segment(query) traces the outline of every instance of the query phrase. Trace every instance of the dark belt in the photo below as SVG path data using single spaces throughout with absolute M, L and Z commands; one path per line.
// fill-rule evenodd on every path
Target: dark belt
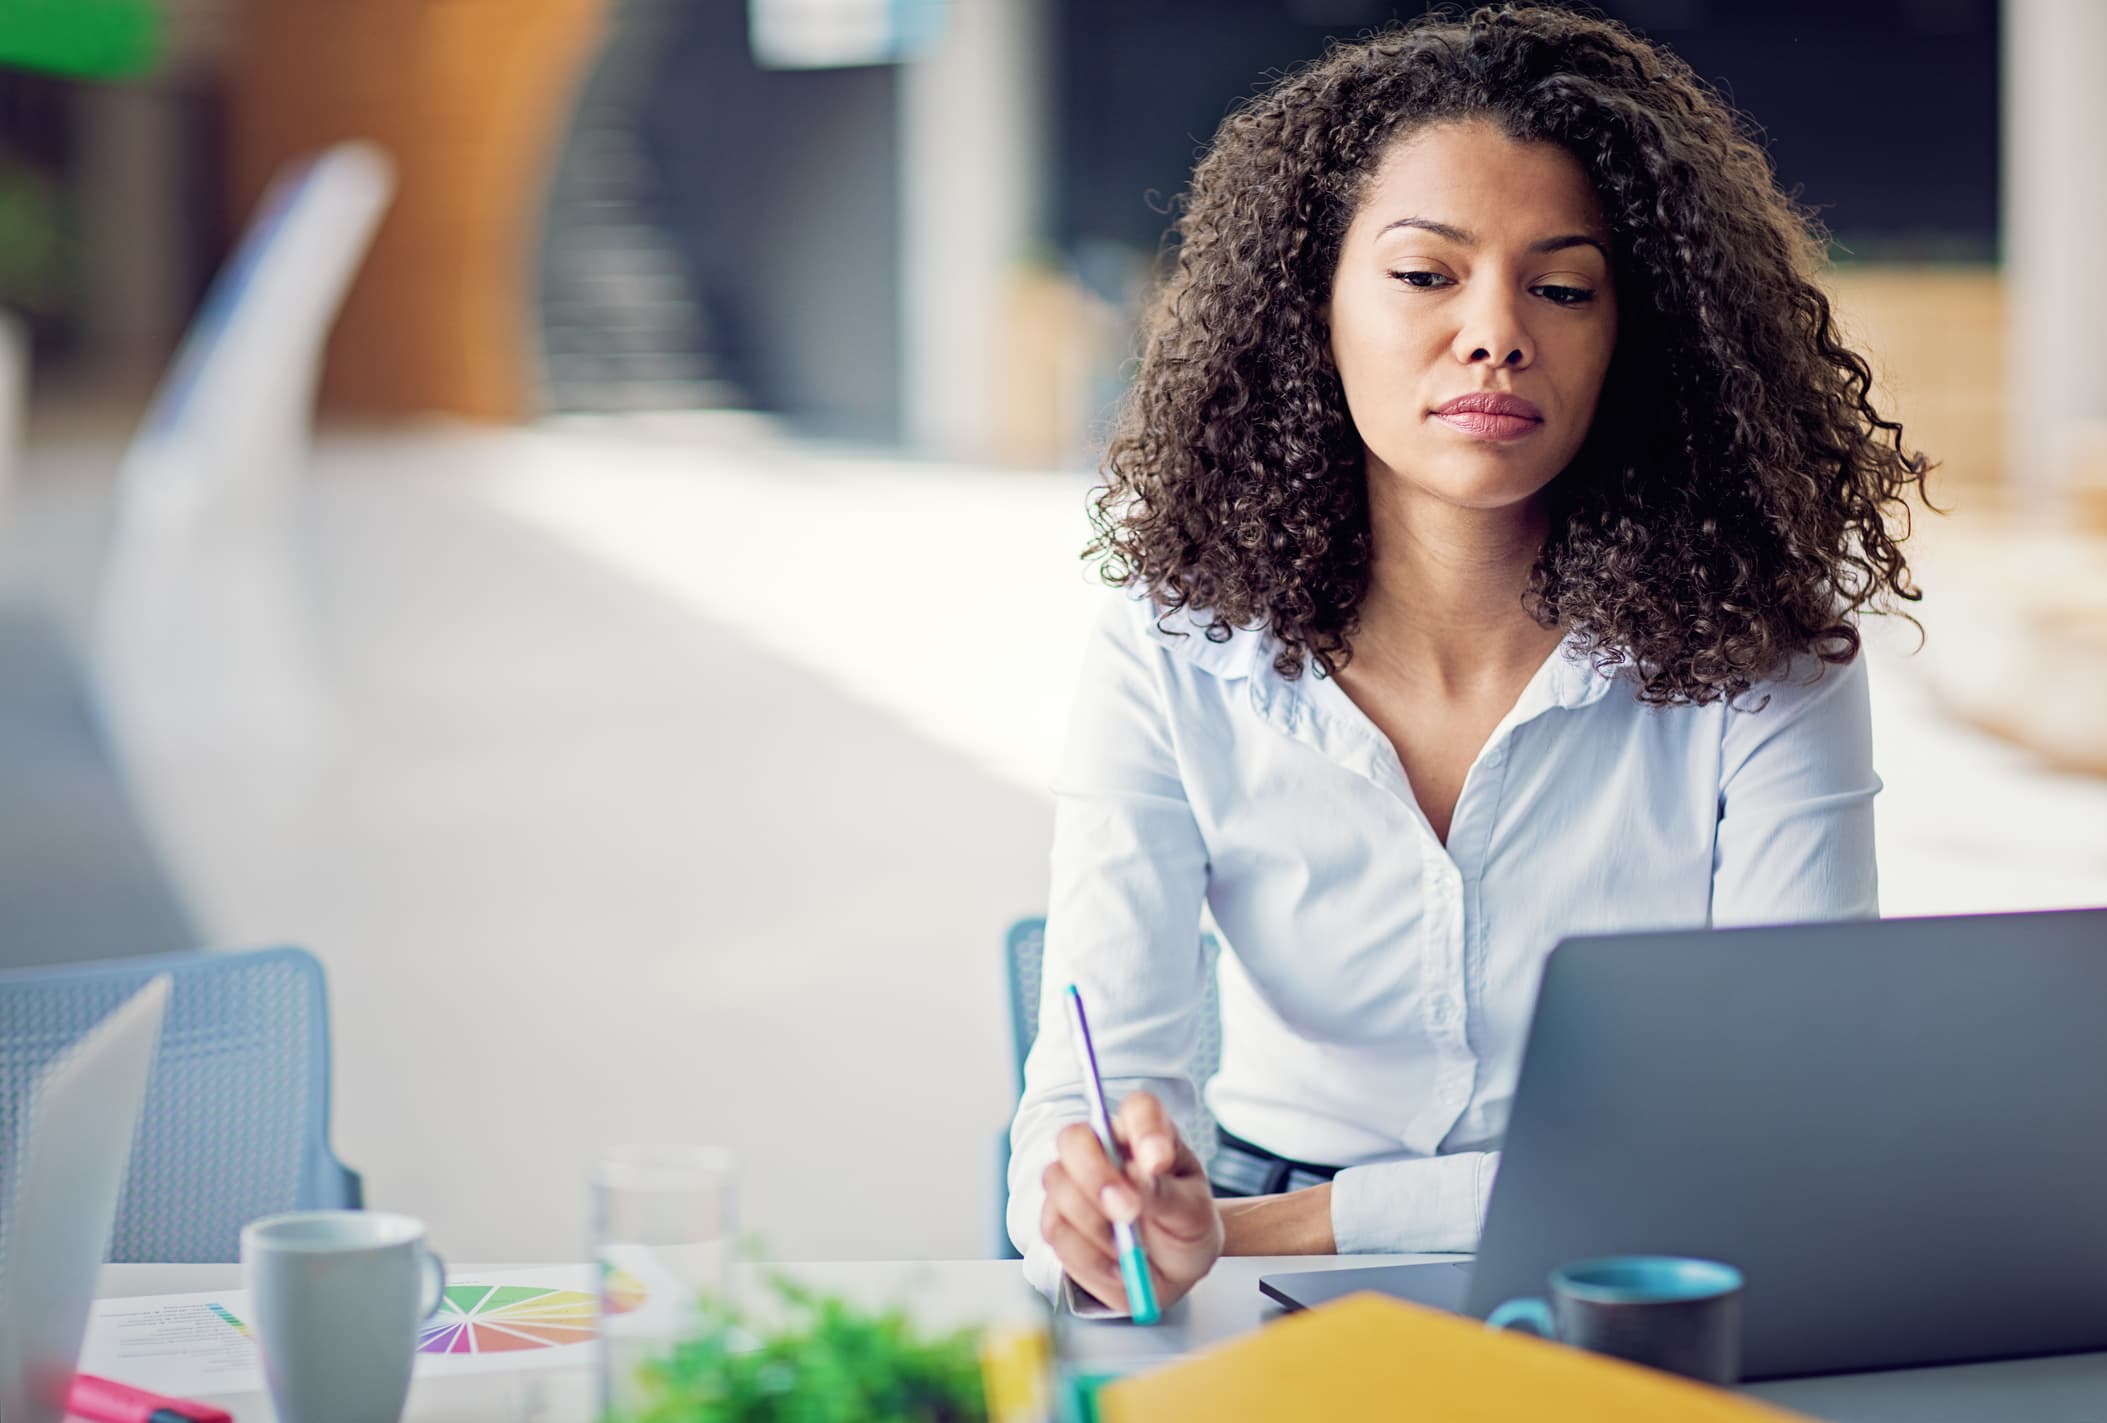
M 1245 1140 L 1217 1126 L 1217 1150 L 1208 1172 L 1217 1198 L 1233 1198 L 1274 1195 L 1315 1186 L 1331 1180 L 1341 1168 L 1291 1160 Z

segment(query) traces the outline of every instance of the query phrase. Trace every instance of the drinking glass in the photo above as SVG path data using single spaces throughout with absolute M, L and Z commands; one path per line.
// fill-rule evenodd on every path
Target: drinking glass
M 734 1171 L 730 1155 L 714 1147 L 665 1145 L 622 1147 L 598 1161 L 590 1177 L 594 1245 L 599 1276 L 600 1406 L 603 1417 L 634 1415 L 644 1396 L 638 1370 L 670 1358 L 676 1346 L 704 1321 L 706 1305 L 729 1303 L 731 1265 L 736 1245 Z

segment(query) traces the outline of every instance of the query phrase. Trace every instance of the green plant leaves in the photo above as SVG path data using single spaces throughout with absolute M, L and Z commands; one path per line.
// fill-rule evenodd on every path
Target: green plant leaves
M 925 1336 L 899 1305 L 873 1312 L 808 1288 L 778 1272 L 769 1278 L 769 1289 L 783 1304 L 784 1323 L 764 1334 L 755 1334 L 738 1311 L 720 1307 L 662 1364 L 645 1373 L 646 1405 L 626 1423 L 983 1423 L 987 1416 L 974 1329 Z

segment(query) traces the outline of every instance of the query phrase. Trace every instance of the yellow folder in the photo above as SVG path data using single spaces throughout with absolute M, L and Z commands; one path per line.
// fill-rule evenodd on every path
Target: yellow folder
M 1289 1317 L 1201 1355 L 1109 1384 L 1096 1396 L 1100 1423 L 1167 1423 L 1190 1419 L 1219 1423 L 1306 1418 L 1352 1423 L 1356 1420 L 1424 1419 L 1432 1423 L 1546 1423 L 1656 1423 L 1780 1423 L 1800 1416 L 1671 1375 L 1557 1345 L 1527 1334 L 1492 1331 L 1480 1323 L 1371 1294 L 1360 1294 Z

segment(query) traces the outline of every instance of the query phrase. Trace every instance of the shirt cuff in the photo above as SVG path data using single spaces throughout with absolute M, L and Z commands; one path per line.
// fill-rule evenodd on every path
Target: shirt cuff
M 1343 1169 L 1333 1178 L 1331 1208 L 1333 1230 L 1338 1253 L 1466 1253 L 1475 1252 L 1499 1159 L 1496 1152 L 1468 1152 L 1420 1159 L 1375 1163 Z
M 1066 1274 L 1050 1247 L 1039 1241 L 1026 1253 L 1022 1269 L 1027 1281 L 1045 1295 L 1059 1309 L 1081 1318 L 1102 1319 L 1129 1318 L 1129 1312 L 1106 1304 L 1078 1285 Z
M 1051 1302 L 1061 1304 L 1068 1279 L 1058 1259 L 1050 1246 L 1040 1239 L 1033 1239 L 1023 1250 L 1023 1274 L 1028 1283 Z
M 1059 1301 L 1061 1307 L 1076 1317 L 1090 1319 L 1123 1319 L 1132 1317 L 1130 1312 L 1107 1304 L 1077 1284 L 1063 1273 Z

